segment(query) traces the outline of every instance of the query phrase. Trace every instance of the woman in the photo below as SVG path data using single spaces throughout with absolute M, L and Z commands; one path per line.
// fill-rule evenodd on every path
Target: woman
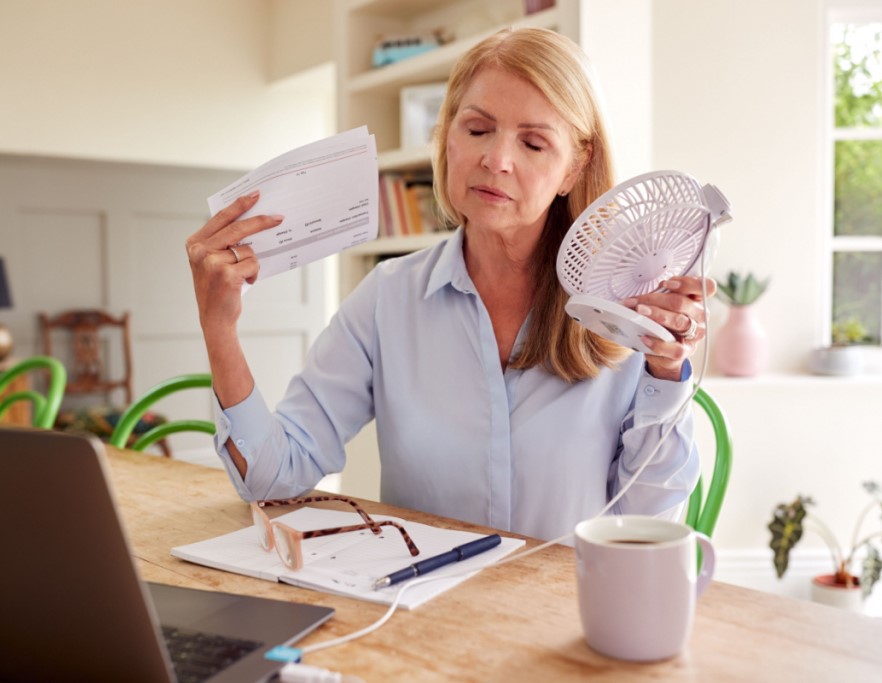
M 382 465 L 381 498 L 387 502 L 546 539 L 568 534 L 577 522 L 598 512 L 653 450 L 691 389 L 689 357 L 704 334 L 700 280 L 686 276 L 664 282 L 667 291 L 624 301 L 678 335 L 676 342 L 647 341 L 653 355 L 633 354 L 581 328 L 564 314 L 565 295 L 556 278 L 555 260 L 561 240 L 576 216 L 613 183 L 608 145 L 584 57 L 574 42 L 542 29 L 505 30 L 479 43 L 453 68 L 439 119 L 433 163 L 439 205 L 460 228 L 441 245 L 378 265 L 345 302 L 311 349 L 304 371 L 292 379 L 284 399 L 271 414 L 261 399 L 236 336 L 241 283 L 256 278 L 259 263 L 241 239 L 278 223 L 281 217 L 237 218 L 257 202 L 257 194 L 241 198 L 209 220 L 187 243 L 217 400 L 217 449 L 239 494 L 247 500 L 296 496 L 345 465 L 344 444 L 375 416 Z M 699 475 L 689 411 L 685 411 L 644 472 L 615 507 L 615 511 L 677 516 Z

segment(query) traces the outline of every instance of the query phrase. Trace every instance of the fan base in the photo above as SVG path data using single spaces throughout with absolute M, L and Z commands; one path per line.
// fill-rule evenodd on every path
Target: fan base
M 647 354 L 653 353 L 641 340 L 641 336 L 652 336 L 666 342 L 672 342 L 676 340 L 671 332 L 651 319 L 619 304 L 586 294 L 572 295 L 565 306 L 566 313 L 582 326 L 600 336 L 622 346 Z

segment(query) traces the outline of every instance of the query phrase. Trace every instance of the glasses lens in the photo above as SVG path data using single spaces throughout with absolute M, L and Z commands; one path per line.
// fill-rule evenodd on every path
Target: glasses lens
M 295 540 L 281 528 L 277 526 L 273 526 L 273 533 L 276 549 L 280 557 L 286 566 L 293 569 L 297 568 Z
M 253 523 L 262 546 L 265 550 L 269 550 L 271 547 L 271 540 L 267 528 L 266 518 L 260 509 L 252 506 L 251 510 L 252 514 Z

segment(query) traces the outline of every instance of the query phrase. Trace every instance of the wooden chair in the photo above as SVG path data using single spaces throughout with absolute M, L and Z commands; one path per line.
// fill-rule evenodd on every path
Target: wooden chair
M 105 440 L 109 439 L 122 413 L 133 401 L 133 382 L 130 316 L 128 312 L 115 316 L 101 309 L 74 309 L 52 316 L 40 312 L 39 319 L 44 355 L 57 357 L 66 365 L 68 377 L 64 406 L 56 421 L 56 428 L 67 431 L 89 432 Z M 150 414 L 138 424 L 137 434 L 165 421 L 161 415 Z M 163 441 L 159 445 L 167 457 L 171 454 L 167 443 Z
M 49 430 L 55 422 L 63 397 L 66 381 L 66 371 L 63 365 L 55 358 L 43 356 L 35 356 L 22 360 L 0 373 L 0 416 L 18 401 L 30 403 L 31 413 L 31 426 Z M 34 388 L 14 390 L 4 395 L 18 378 L 30 373 L 36 373 L 46 371 L 48 380 L 44 394 Z M 34 387 L 36 383 L 31 382 L 29 386 Z
M 714 433 L 716 445 L 714 465 L 710 483 L 706 495 L 703 490 L 703 480 L 699 478 L 698 484 L 690 497 L 685 522 L 694 529 L 711 537 L 721 510 L 728 484 L 731 469 L 733 445 L 727 421 L 720 407 L 704 389 L 699 388 L 693 400 L 707 413 Z
M 43 346 L 43 354 L 60 356 L 68 369 L 68 381 L 66 393 L 70 396 L 83 395 L 100 397 L 103 402 L 112 402 L 111 397 L 118 390 L 122 390 L 125 405 L 130 404 L 133 397 L 131 347 L 128 312 L 116 317 L 98 308 L 66 311 L 52 317 L 40 312 L 39 317 Z M 113 341 L 115 335 L 122 353 L 122 365 L 121 374 L 114 378 L 110 378 L 106 360 L 109 354 L 108 344 Z M 62 335 L 66 337 L 67 348 L 60 353 L 53 354 L 53 340 Z

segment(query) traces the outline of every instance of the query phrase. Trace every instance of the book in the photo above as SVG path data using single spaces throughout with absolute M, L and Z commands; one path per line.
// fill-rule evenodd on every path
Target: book
M 385 222 L 384 237 L 394 237 L 407 234 L 405 222 L 407 217 L 403 212 L 403 204 L 399 205 L 399 196 L 400 190 L 398 186 L 403 182 L 400 174 L 394 173 L 380 173 L 380 208 L 386 210 L 385 217 L 381 213 L 381 222 Z
M 390 192 L 390 178 L 388 174 L 379 174 L 379 234 L 384 237 L 392 237 L 396 235 L 392 211 Z
M 419 560 L 439 554 L 483 536 L 472 532 L 435 527 L 395 517 L 377 515 L 372 518 L 378 521 L 392 520 L 404 527 L 421 552 L 418 556 L 412 557 L 395 527 L 385 527 L 379 536 L 364 530 L 302 540 L 304 567 L 292 571 L 281 561 L 275 550 L 264 551 L 252 526 L 207 540 L 173 548 L 170 554 L 181 559 L 205 566 L 262 579 L 383 604 L 390 604 L 401 586 L 406 586 L 407 582 L 374 591 L 373 586 L 376 581 Z M 436 580 L 404 590 L 399 605 L 405 609 L 412 609 L 457 585 L 479 571 L 524 545 L 524 540 L 503 537 L 499 546 L 463 561 L 450 564 L 429 574 Z M 300 530 L 331 528 L 359 523 L 361 519 L 353 512 L 304 507 L 273 519 Z
M 405 199 L 409 229 L 410 234 L 420 234 L 424 232 L 423 221 L 415 184 L 406 183 L 405 188 Z
M 443 221 L 435 198 L 431 180 L 427 181 L 417 180 L 412 182 L 408 188 L 416 204 L 422 231 L 426 233 L 437 232 L 448 228 Z
M 411 234 L 411 228 L 409 222 L 405 196 L 406 186 L 404 178 L 395 174 L 392 178 L 392 192 L 394 199 L 393 203 L 396 220 L 396 225 L 400 226 L 400 231 L 396 234 L 403 235 L 407 235 Z

